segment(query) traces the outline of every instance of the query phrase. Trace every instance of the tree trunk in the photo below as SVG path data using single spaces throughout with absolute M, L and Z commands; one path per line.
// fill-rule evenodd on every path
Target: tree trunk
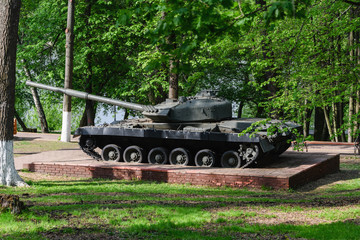
M 176 56 L 172 56 L 170 57 L 169 66 L 169 98 L 172 99 L 177 99 L 178 97 L 178 83 L 179 77 L 177 71 L 177 70 L 179 66 L 179 61 L 180 60 L 176 59 Z M 173 45 L 173 49 L 176 49 L 175 39 L 176 37 L 174 33 L 173 33 L 167 38 L 167 42 L 169 45 Z
M 86 62 L 87 66 L 86 71 L 86 84 L 85 91 L 90 94 L 94 93 L 93 92 L 93 85 L 92 81 L 93 77 L 93 54 L 91 50 L 86 54 Z M 95 116 L 96 112 L 94 108 L 95 107 L 95 103 L 94 102 L 90 100 L 86 100 L 85 108 L 86 118 L 86 125 L 89 126 L 94 126 L 95 120 Z M 89 0 L 86 0 L 86 6 L 84 14 L 86 18 L 86 24 L 89 29 L 90 29 L 90 25 L 91 25 L 89 21 L 92 15 L 93 1 Z M 88 41 L 86 45 L 88 49 L 92 49 L 92 43 Z M 89 39 L 93 36 L 90 36 L 90 31 L 88 31 L 86 38 Z
M 348 142 L 352 142 L 353 136 L 353 122 L 354 108 L 354 99 L 352 95 L 353 93 L 353 86 L 351 86 L 349 101 L 348 106 L 349 104 L 348 119 L 349 123 L 347 124 L 349 125 L 348 130 L 348 136 L 347 140 Z
M 319 141 L 329 140 L 328 139 L 328 133 L 324 115 L 323 109 L 318 107 L 315 108 L 314 128 L 314 140 Z
M 355 121 L 354 122 L 354 133 L 358 135 L 359 133 L 358 134 L 359 125 L 359 121 L 357 119 L 359 115 L 360 111 L 359 112 L 360 108 L 360 92 L 358 89 L 356 92 L 356 99 L 354 108 L 356 109 L 354 109 L 356 116 L 357 116 Z
M 345 142 L 346 140 L 345 131 L 342 128 L 343 125 L 344 127 L 344 104 L 341 102 L 337 104 L 338 112 L 338 124 L 337 128 L 340 129 L 342 129 L 341 131 L 340 138 L 341 142 Z
M 265 113 L 264 108 L 264 107 L 257 105 L 255 117 L 258 118 L 264 118 L 265 116 L 264 111 Z
M 310 121 L 312 112 L 312 109 L 308 109 L 308 108 L 304 111 L 303 120 L 303 134 L 305 138 L 308 136 L 309 136 L 310 125 Z M 307 105 L 307 100 L 305 100 L 305 105 Z
M 169 85 L 168 98 L 171 99 L 177 99 L 178 97 L 178 75 L 176 71 L 178 67 L 179 61 L 174 57 L 176 56 L 170 56 L 169 65 L 169 70 L 168 81 Z M 173 45 L 173 46 L 174 51 L 176 49 L 176 45 L 175 40 L 176 42 L 176 37 L 174 33 L 171 33 L 166 39 L 166 43 L 169 45 Z M 165 19 L 167 13 L 163 11 L 161 14 L 161 19 Z
M 129 110 L 125 108 L 124 109 L 124 120 L 128 119 L 129 115 Z
M 23 131 L 29 131 L 25 124 L 22 120 L 20 116 L 19 115 L 15 109 L 14 113 L 18 123 L 19 123 Z
M 48 133 L 49 131 L 47 122 L 45 114 L 41 103 L 40 100 L 38 93 L 36 88 L 32 87 L 30 88 L 32 93 L 32 94 L 35 105 L 40 121 L 41 125 L 42 133 Z
M 355 109 L 355 113 L 358 118 L 360 111 L 360 90 L 358 89 L 357 88 L 356 94 Z M 359 122 L 356 117 L 356 119 L 354 122 L 354 133 L 358 135 L 359 135 L 358 131 L 359 127 Z M 356 52 L 357 60 L 357 65 L 360 65 L 360 47 L 358 47 Z M 357 46 L 359 46 L 360 40 L 360 32 L 357 32 L 357 37 L 356 41 Z M 359 83 L 359 79 L 356 79 L 356 82 Z
M 327 107 L 323 107 L 323 110 L 326 123 L 328 131 L 330 136 L 330 139 L 333 143 L 334 139 L 334 136 L 331 125 L 328 112 L 326 108 Z
M 85 110 L 86 114 L 86 120 L 87 126 L 94 126 L 95 124 L 95 116 L 96 110 L 95 112 L 94 102 L 89 100 L 86 100 Z
M 85 109 L 82 115 L 82 117 L 80 121 L 79 126 L 80 127 L 86 126 L 87 122 L 86 109 Z
M 244 103 L 242 100 L 239 104 L 237 118 L 241 118 L 242 116 L 242 112 L 244 107 Z
M 335 142 L 339 142 L 338 133 L 338 109 L 335 103 L 333 101 L 332 106 L 333 117 L 332 117 L 334 130 L 333 132 L 335 140 Z
M 66 50 L 65 69 L 65 73 L 64 88 L 72 88 L 73 66 L 73 55 L 74 31 L 73 33 L 74 27 L 74 16 L 75 0 L 68 0 L 68 4 L 67 27 L 65 31 L 66 35 Z M 62 130 L 61 137 L 61 141 L 66 142 L 70 142 L 71 132 L 71 97 L 64 94 L 63 109 Z
M 15 83 L 16 77 L 15 75 L 16 61 L 17 37 L 21 0 L 2 0 L 0 3 L 0 78 L 0 155 L 0 184 L 10 186 L 26 186 L 26 184 L 18 174 L 15 168 L 13 153 L 13 125 L 15 97 Z
M 354 100 L 353 96 L 354 90 L 354 86 L 350 86 L 349 106 L 348 117 L 348 122 L 349 120 L 348 127 L 348 142 L 352 142 L 353 140 L 353 121 L 352 123 L 354 112 Z M 353 31 L 351 31 L 349 35 L 349 44 L 350 48 L 352 47 L 353 43 Z M 353 59 L 354 52 L 351 48 L 350 53 L 350 60 L 352 63 Z
M 31 91 L 35 105 L 38 115 L 40 121 L 41 127 L 43 133 L 47 133 L 49 132 L 48 125 L 44 111 L 36 88 L 30 87 Z M 29 80 L 32 81 L 32 77 L 31 74 L 26 65 L 26 63 L 25 59 L 23 59 L 24 67 L 24 71 Z

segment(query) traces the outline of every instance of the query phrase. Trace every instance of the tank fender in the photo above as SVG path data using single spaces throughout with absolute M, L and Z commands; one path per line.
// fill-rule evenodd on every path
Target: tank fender
M 275 149 L 275 145 L 274 147 L 271 143 L 269 143 L 268 139 L 264 138 L 259 138 L 260 142 L 260 146 L 262 149 L 264 153 L 269 152 Z

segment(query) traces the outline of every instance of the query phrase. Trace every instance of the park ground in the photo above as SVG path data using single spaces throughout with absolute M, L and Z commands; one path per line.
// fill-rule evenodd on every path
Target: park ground
M 360 157 L 351 155 L 341 155 L 341 171 L 327 176 L 297 189 L 286 190 L 233 188 L 225 187 L 216 188 L 138 181 L 73 178 L 64 176 L 56 177 L 43 174 L 21 171 L 20 174 L 30 186 L 29 188 L 18 188 L 0 187 L 0 194 L 17 194 L 28 208 L 17 216 L 7 212 L 0 213 L 0 239 L 203 239 L 360 239 Z M 55 137 L 51 139 L 15 141 L 14 147 L 15 157 L 42 151 L 77 148 L 77 142 L 63 144 L 56 141 Z

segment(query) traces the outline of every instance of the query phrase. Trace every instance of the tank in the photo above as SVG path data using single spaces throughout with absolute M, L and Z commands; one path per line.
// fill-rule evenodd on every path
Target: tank
M 263 165 L 275 159 L 290 147 L 293 136 L 291 129 L 296 129 L 300 132 L 301 126 L 291 122 L 285 122 L 278 120 L 268 120 L 256 118 L 232 118 L 232 102 L 216 97 L 215 91 L 205 90 L 191 97 L 181 97 L 177 100 L 169 99 L 155 106 L 132 103 L 89 94 L 85 92 L 55 87 L 28 81 L 26 85 L 61 93 L 71 96 L 105 103 L 141 112 L 144 118 L 126 120 L 97 126 L 80 127 L 75 132 L 74 136 L 80 136 L 79 145 L 82 150 L 96 160 L 111 161 L 122 161 L 130 163 L 140 163 L 182 165 L 195 165 L 201 167 L 243 168 Z M 253 124 L 258 122 L 264 122 L 255 128 Z M 277 130 L 268 133 L 269 127 Z M 244 134 L 240 134 L 245 130 L 249 130 Z

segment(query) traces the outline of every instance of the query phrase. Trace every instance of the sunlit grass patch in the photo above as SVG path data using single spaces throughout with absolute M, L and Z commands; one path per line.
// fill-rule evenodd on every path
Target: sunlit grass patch
M 337 183 L 330 186 L 329 187 L 327 191 L 331 193 L 331 192 L 334 193 L 342 191 L 346 191 L 359 190 L 360 188 L 360 175 L 359 178 L 347 180 L 345 181 L 346 180 Z M 354 196 L 360 196 L 360 191 L 356 192 L 353 192 L 349 195 Z
M 357 163 L 341 163 L 340 165 L 340 169 L 353 170 L 360 170 L 360 161 Z
M 40 215 L 34 213 L 30 211 L 24 213 L 19 216 L 15 216 L 9 213 L 4 213 L 0 214 L 0 235 L 13 234 L 13 233 L 20 234 L 25 234 L 32 233 L 38 231 L 48 230 L 58 226 L 65 225 L 68 223 L 63 220 L 54 220 L 50 218 L 48 214 L 44 214 Z
M 63 149 L 78 149 L 78 144 L 73 142 L 72 143 L 56 141 L 15 141 L 13 142 L 14 146 L 14 157 L 19 157 L 23 155 L 24 154 L 29 154 L 42 152 L 47 151 L 53 151 Z
M 356 206 L 351 206 L 339 207 L 329 208 L 323 209 L 323 210 L 316 213 L 316 216 L 330 221 L 341 221 L 349 219 L 354 219 L 359 218 L 360 214 L 360 206 L 358 205 Z

